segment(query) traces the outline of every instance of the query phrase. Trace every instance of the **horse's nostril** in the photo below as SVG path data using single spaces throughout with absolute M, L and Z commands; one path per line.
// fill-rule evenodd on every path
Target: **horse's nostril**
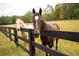
M 34 34 L 36 38 L 39 37 L 39 33 L 35 33 L 37 34 Z

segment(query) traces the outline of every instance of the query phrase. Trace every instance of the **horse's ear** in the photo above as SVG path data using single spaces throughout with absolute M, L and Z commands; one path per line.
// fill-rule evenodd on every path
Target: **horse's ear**
M 39 12 L 39 14 L 42 15 L 42 9 L 40 7 Z
M 34 15 L 35 13 L 35 9 L 33 7 L 32 11 Z

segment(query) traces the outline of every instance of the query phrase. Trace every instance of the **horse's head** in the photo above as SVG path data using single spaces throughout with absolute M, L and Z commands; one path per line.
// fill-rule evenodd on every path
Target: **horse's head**
M 19 17 L 16 21 L 16 29 L 19 30 L 20 30 L 20 29 L 22 26 L 22 21 Z
M 33 13 L 33 18 L 32 19 L 34 30 L 35 37 L 38 37 L 40 32 L 40 28 L 42 20 L 42 9 L 40 7 L 39 12 L 35 12 L 35 11 L 34 7 L 32 11 Z

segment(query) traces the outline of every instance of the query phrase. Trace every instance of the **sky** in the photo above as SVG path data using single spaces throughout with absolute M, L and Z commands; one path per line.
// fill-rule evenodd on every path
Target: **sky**
M 48 4 L 53 6 L 54 8 L 56 4 L 61 3 L 78 3 L 78 0 L 0 0 L 0 16 L 6 16 L 19 15 L 23 15 L 28 11 L 32 11 L 32 10 L 34 7 L 37 12 L 40 7 L 44 10 Z

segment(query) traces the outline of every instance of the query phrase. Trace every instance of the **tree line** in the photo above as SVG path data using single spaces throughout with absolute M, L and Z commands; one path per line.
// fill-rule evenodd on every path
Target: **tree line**
M 60 3 L 62 4 L 57 4 L 54 9 L 53 6 L 49 5 L 48 4 L 45 10 L 43 10 L 43 16 L 45 20 L 49 21 L 52 20 L 50 21 L 57 20 L 67 20 L 71 19 L 76 20 L 74 19 L 79 19 L 79 3 Z M 32 13 L 33 12 L 29 11 L 24 14 L 26 15 L 20 16 L 15 16 L 17 15 L 13 16 L 1 16 L 0 19 L 0 24 L 14 24 L 17 18 L 19 17 L 20 18 L 25 22 L 31 22 L 32 17 Z
M 44 15 L 47 21 L 48 20 L 61 20 L 66 19 L 64 20 L 75 19 L 79 19 L 79 3 L 61 3 L 63 4 L 58 4 L 54 7 L 56 8 L 54 10 L 53 7 L 50 5 L 48 5 L 48 8 L 50 12 L 48 14 L 48 10 L 47 13 L 46 11 Z

